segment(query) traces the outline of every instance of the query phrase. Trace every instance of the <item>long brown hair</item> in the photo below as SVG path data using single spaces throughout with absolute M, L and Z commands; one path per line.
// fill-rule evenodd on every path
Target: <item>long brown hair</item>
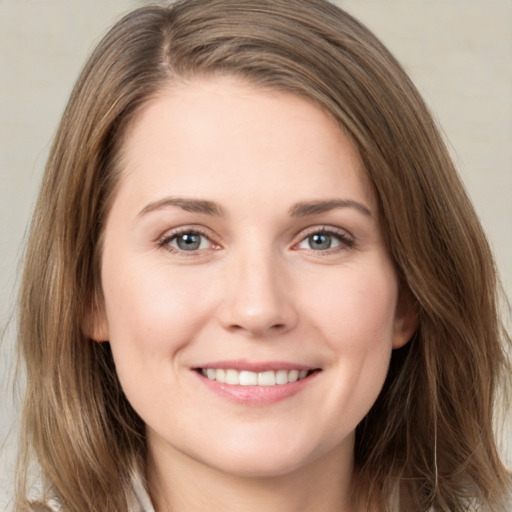
M 355 452 L 356 497 L 369 509 L 388 510 L 392 493 L 400 495 L 399 511 L 463 511 L 473 504 L 499 511 L 510 478 L 497 453 L 492 427 L 498 387 L 508 369 L 504 346 L 509 341 L 501 325 L 497 309 L 497 276 L 488 243 L 429 111 L 403 69 L 374 35 L 348 14 L 324 0 L 184 0 L 167 7 L 145 6 L 125 16 L 104 38 L 89 59 L 71 95 L 52 148 L 31 227 L 19 303 L 19 349 L 26 366 L 27 384 L 21 437 L 16 510 L 37 510 L 26 498 L 30 457 L 36 458 L 44 485 L 70 512 L 127 511 L 131 498 L 130 473 L 144 470 L 146 451 L 143 423 L 127 402 L 118 382 L 108 344 L 93 343 L 82 332 L 84 316 L 101 296 L 100 261 L 103 226 L 120 177 L 119 154 L 125 130 L 145 104 L 170 83 L 196 76 L 222 74 L 236 75 L 256 85 L 302 95 L 335 118 L 357 147 L 379 203 L 382 226 L 401 284 L 401 295 L 417 307 L 420 327 L 411 342 L 393 353 L 388 377 L 378 400 L 357 429 Z

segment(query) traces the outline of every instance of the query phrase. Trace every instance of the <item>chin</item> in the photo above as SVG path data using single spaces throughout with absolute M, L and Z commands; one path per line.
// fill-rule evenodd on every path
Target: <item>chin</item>
M 225 458 L 221 464 L 209 464 L 213 469 L 217 469 L 223 473 L 242 478 L 259 478 L 261 479 L 282 477 L 293 473 L 303 467 L 307 466 L 310 461 L 303 458 L 281 456 L 281 457 L 272 456 L 268 457 L 264 456 L 261 453 L 253 457 L 246 456 L 240 457 Z
M 223 445 L 221 452 L 207 458 L 202 456 L 199 461 L 226 474 L 244 478 L 269 478 L 282 477 L 301 470 L 325 458 L 329 458 L 330 453 L 334 454 L 338 451 L 336 447 L 309 446 L 307 440 L 296 444 L 292 438 L 287 442 L 269 443 L 267 439 L 261 442 L 254 439 L 250 442 L 235 443 L 230 446 Z

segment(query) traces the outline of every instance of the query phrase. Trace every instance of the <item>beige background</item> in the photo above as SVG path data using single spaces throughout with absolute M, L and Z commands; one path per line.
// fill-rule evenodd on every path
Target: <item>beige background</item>
M 512 0 L 348 0 L 339 2 L 374 30 L 403 63 L 426 98 L 444 130 L 461 173 L 489 235 L 509 296 L 512 287 Z M 8 322 L 13 310 L 13 297 L 19 275 L 19 263 L 24 236 L 53 133 L 73 83 L 86 57 L 100 37 L 120 14 L 141 3 L 134 0 L 0 0 L 0 332 L 8 327 L 0 347 L 0 444 L 6 439 L 0 455 L 0 510 L 7 505 L 7 491 L 2 491 L 12 474 L 12 437 L 6 437 L 9 430 L 15 431 L 10 374 L 14 363 L 11 355 L 13 332 Z

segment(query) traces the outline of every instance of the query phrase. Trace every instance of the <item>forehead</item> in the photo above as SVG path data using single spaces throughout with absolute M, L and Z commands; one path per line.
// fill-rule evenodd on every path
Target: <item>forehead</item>
M 225 178 L 229 186 L 242 190 L 246 184 L 267 182 L 269 191 L 272 186 L 283 187 L 283 181 L 296 190 L 301 183 L 312 193 L 328 186 L 357 189 L 372 203 L 373 194 L 356 147 L 335 121 L 310 100 L 301 96 L 273 89 L 261 88 L 233 77 L 200 78 L 173 84 L 153 98 L 138 114 L 126 131 L 121 154 L 122 181 L 138 181 L 139 191 L 144 188 L 143 183 L 157 188 L 164 175 L 172 176 L 173 186 L 188 194 L 202 195 L 209 183 L 217 183 Z

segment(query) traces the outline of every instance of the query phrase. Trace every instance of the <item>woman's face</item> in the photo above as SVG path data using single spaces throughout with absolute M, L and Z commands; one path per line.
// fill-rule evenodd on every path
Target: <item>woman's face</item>
M 200 79 L 164 91 L 143 110 L 127 134 L 122 157 L 122 178 L 106 224 L 102 264 L 103 310 L 95 319 L 92 337 L 98 341 L 110 340 L 119 379 L 128 399 L 147 426 L 149 448 L 156 457 L 191 459 L 229 473 L 248 475 L 273 475 L 286 473 L 333 455 L 351 457 L 355 428 L 373 404 L 384 382 L 392 348 L 402 346 L 412 334 L 412 323 L 397 306 L 397 279 L 379 227 L 378 210 L 354 146 L 331 119 L 307 100 L 287 93 L 263 90 L 232 78 Z

